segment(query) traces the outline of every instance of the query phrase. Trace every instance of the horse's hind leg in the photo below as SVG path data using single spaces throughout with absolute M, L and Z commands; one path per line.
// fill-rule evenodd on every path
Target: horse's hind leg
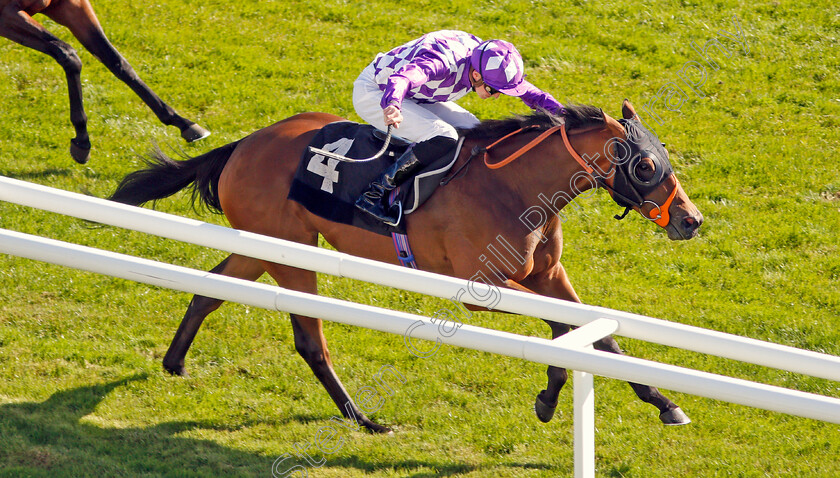
M 63 69 L 67 80 L 69 96 L 71 121 L 75 129 L 76 137 L 71 140 L 71 157 L 80 164 L 86 163 L 89 157 L 90 143 L 87 128 L 87 119 L 83 105 L 80 75 L 82 64 L 75 50 L 68 44 L 62 41 L 50 33 L 39 23 L 31 18 L 21 7 L 20 2 L 12 1 L 5 5 L 0 14 L 0 35 L 20 44 L 53 57 Z
M 185 357 L 205 317 L 217 309 L 225 301 L 218 299 L 196 295 L 192 299 L 177 331 L 163 360 L 163 367 L 170 373 L 183 376 L 187 375 L 185 368 Z M 209 272 L 227 276 L 254 281 L 264 273 L 265 269 L 260 261 L 239 255 L 232 254 Z
M 82 45 L 102 62 L 116 77 L 128 85 L 155 114 L 163 124 L 177 127 L 186 141 L 191 142 L 201 139 L 209 135 L 209 131 L 177 114 L 172 108 L 161 100 L 138 76 L 131 66 L 107 39 L 90 4 L 87 0 L 82 0 L 77 4 L 73 2 L 60 2 L 58 6 L 46 9 L 43 13 L 62 25 L 66 26 Z
M 291 314 L 291 318 L 294 332 L 296 350 L 307 363 L 315 375 L 322 384 L 344 417 L 353 420 L 373 432 L 380 433 L 390 432 L 389 428 L 378 424 L 369 419 L 357 406 L 335 373 L 322 329 L 322 323 L 320 319 Z
M 373 432 L 386 433 L 391 430 L 372 421 L 359 409 L 337 376 L 334 370 L 324 334 L 321 319 L 294 314 L 291 315 L 296 350 L 306 362 L 315 375 L 322 384 L 344 417 L 353 420 Z M 314 272 L 268 263 L 265 268 L 281 287 L 293 288 L 300 291 L 314 294 L 317 290 L 316 276 Z

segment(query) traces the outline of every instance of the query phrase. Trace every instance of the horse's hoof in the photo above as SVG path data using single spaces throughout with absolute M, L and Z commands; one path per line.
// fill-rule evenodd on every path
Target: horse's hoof
M 184 366 L 179 366 L 171 367 L 164 364 L 164 368 L 169 374 L 174 376 L 189 377 L 189 375 Z
M 72 158 L 79 164 L 84 164 L 88 161 L 91 147 L 89 142 L 83 142 L 77 141 L 75 138 L 71 140 L 70 153 Z
M 675 408 L 661 413 L 659 417 L 663 424 L 671 426 L 689 424 L 691 421 L 683 411 L 679 408 Z
M 388 427 L 377 424 L 373 422 L 370 422 L 363 425 L 372 433 L 382 434 L 393 435 L 394 433 L 392 429 Z
M 202 139 L 208 137 L 211 133 L 209 131 L 195 123 L 193 123 L 185 129 L 183 129 L 181 134 L 182 138 L 188 142 L 194 142 Z
M 548 423 L 553 417 L 555 413 L 556 409 L 556 404 L 553 406 L 547 404 L 541 399 L 542 392 L 536 398 L 534 408 L 537 417 L 540 421 L 544 423 Z

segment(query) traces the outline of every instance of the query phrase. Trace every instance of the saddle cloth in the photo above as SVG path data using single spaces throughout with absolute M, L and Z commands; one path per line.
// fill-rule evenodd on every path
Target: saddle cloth
M 352 225 L 380 234 L 389 236 L 393 233 L 405 234 L 405 219 L 394 227 L 380 222 L 355 207 L 355 202 L 368 185 L 375 179 L 408 148 L 409 143 L 401 139 L 392 137 L 391 143 L 386 153 L 376 160 L 364 162 L 348 162 L 327 158 L 320 154 L 313 154 L 307 147 L 296 171 L 288 197 L 304 206 L 310 212 L 331 221 Z M 322 128 L 313 139 L 310 146 L 352 158 L 369 158 L 382 148 L 384 135 L 372 126 L 346 121 L 330 123 Z M 397 198 L 403 203 L 403 216 L 416 211 L 431 195 L 440 183 L 440 179 L 449 171 L 458 155 L 462 141 L 454 153 L 439 159 L 402 184 L 397 190 Z

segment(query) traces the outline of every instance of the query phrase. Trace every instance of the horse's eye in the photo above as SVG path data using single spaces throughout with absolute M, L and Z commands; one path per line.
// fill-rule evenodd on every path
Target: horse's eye
M 656 165 L 654 161 L 649 157 L 643 157 L 637 164 L 635 168 L 635 174 L 638 179 L 644 182 L 652 180 L 656 172 Z

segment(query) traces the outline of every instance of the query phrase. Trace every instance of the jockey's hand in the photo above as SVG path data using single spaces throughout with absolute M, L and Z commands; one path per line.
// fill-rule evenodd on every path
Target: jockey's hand
M 384 122 L 386 126 L 391 125 L 395 126 L 393 128 L 398 128 L 403 119 L 400 109 L 393 105 L 389 105 L 383 110 L 384 118 Z

